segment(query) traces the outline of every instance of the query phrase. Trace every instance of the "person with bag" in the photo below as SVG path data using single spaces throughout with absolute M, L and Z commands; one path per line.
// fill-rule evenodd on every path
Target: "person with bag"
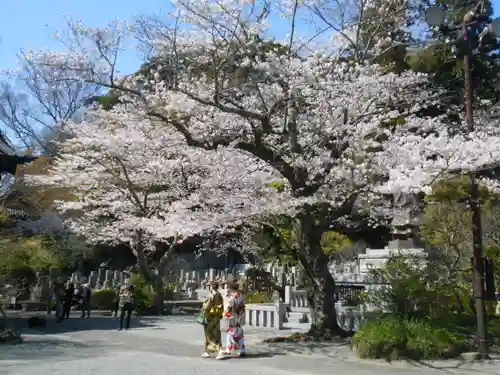
M 201 356 L 204 358 L 210 358 L 210 353 L 218 353 L 221 349 L 222 345 L 221 340 L 221 333 L 220 322 L 223 315 L 223 298 L 219 291 L 219 283 L 213 280 L 210 285 L 210 294 L 204 302 L 202 308 L 198 321 L 200 323 L 204 325 L 205 343 L 205 349 Z
M 134 285 L 130 285 L 126 286 L 123 286 L 120 291 L 119 301 L 120 313 L 119 322 L 120 320 L 120 325 L 117 331 L 122 331 L 124 322 L 125 320 L 125 329 L 128 330 L 130 329 L 131 316 L 134 309 L 135 297 L 134 293 L 135 289 Z
M 242 357 L 246 355 L 246 348 L 245 348 L 243 327 L 245 320 L 245 301 L 244 294 L 240 292 L 236 281 L 227 283 L 228 297 L 227 295 L 227 306 L 224 313 L 228 325 L 226 340 L 226 347 L 222 350 L 220 350 L 216 358 L 218 360 L 227 358 L 234 355 L 238 357 Z

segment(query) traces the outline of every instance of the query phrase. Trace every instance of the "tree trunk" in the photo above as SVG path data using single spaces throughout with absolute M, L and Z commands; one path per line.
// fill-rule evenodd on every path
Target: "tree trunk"
M 337 337 L 345 337 L 349 334 L 343 330 L 338 324 L 335 306 L 335 282 L 328 268 L 328 259 L 321 248 L 322 226 L 315 222 L 319 219 L 309 212 L 298 216 L 297 234 L 299 239 L 299 248 L 296 255 L 298 263 L 303 273 L 305 274 L 307 297 L 311 315 L 311 328 L 308 334 L 316 338 L 329 339 Z
M 146 257 L 144 253 L 144 245 L 142 236 L 139 231 L 137 235 L 137 240 L 133 250 L 137 258 L 137 263 L 142 274 L 147 284 L 151 285 L 155 294 L 154 311 L 148 311 L 151 313 L 158 314 L 162 314 L 164 311 L 164 284 L 161 275 L 157 274 L 152 270 Z
M 153 274 L 153 280 L 152 287 L 153 285 L 153 290 L 155 293 L 155 313 L 159 315 L 162 315 L 164 311 L 165 307 L 164 303 L 165 291 L 165 287 L 162 279 L 160 275 Z

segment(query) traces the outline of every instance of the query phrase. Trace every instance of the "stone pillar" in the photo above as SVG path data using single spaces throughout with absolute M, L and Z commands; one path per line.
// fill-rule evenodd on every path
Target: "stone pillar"
M 216 279 L 216 270 L 211 268 L 210 270 L 209 268 L 209 277 L 208 275 L 209 281 L 212 281 Z
M 114 274 L 112 270 L 106 270 L 105 275 L 105 279 L 103 284 L 103 288 L 105 289 L 109 289 L 113 288 L 113 278 Z
M 221 270 L 220 273 L 220 278 L 221 282 L 226 282 L 228 281 L 226 273 L 224 270 Z
M 282 330 L 283 328 L 284 323 L 286 315 L 286 309 L 285 305 L 281 299 L 277 299 L 274 304 L 275 306 L 275 311 L 273 312 L 274 316 L 275 327 L 279 330 Z
M 120 272 L 118 284 L 119 282 L 120 286 L 124 285 L 125 281 L 125 274 L 122 272 Z
M 90 272 L 89 281 L 89 287 L 93 289 L 97 287 L 98 279 L 98 275 L 96 271 L 92 271 Z
M 292 291 L 292 287 L 290 286 L 285 286 L 284 290 L 285 292 L 285 301 L 284 301 L 286 305 L 291 306 Z
M 97 276 L 98 276 L 97 280 L 97 284 L 100 286 L 102 286 L 105 280 L 106 276 L 106 270 L 103 268 L 99 268 L 97 272 Z
M 181 269 L 179 273 L 179 284 L 183 285 L 181 284 L 183 284 L 185 280 L 184 279 L 184 269 Z
M 115 270 L 113 274 L 113 287 L 121 283 L 120 281 L 122 276 L 122 272 L 119 270 Z

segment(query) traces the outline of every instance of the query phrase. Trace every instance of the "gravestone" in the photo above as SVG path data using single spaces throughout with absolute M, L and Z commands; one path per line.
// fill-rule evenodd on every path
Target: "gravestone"
M 216 279 L 216 270 L 211 268 L 210 270 L 209 268 L 209 277 L 208 275 L 209 281 L 212 281 Z
M 113 274 L 113 287 L 114 287 L 119 284 L 121 284 L 122 272 L 119 270 L 115 270 Z
M 113 287 L 113 278 L 114 274 L 112 270 L 106 270 L 105 273 L 105 279 L 103 285 L 103 289 L 112 289 Z
M 105 280 L 106 276 L 106 270 L 103 268 L 99 268 L 97 272 L 97 284 L 100 286 L 102 286 Z
M 420 224 L 420 219 L 422 211 L 421 203 L 418 195 L 409 193 L 399 193 L 393 194 L 392 203 L 392 214 L 393 218 L 391 224 L 392 239 L 387 247 L 390 249 L 407 249 L 420 248 L 422 247 L 418 240 L 418 228 Z
M 89 280 L 88 281 L 89 285 L 92 289 L 97 287 L 98 281 L 98 273 L 95 271 L 91 271 L 89 276 Z

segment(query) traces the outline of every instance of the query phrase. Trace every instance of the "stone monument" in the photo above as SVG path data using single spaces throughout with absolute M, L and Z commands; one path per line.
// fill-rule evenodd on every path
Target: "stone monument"
M 368 281 L 367 277 L 371 269 L 381 267 L 388 261 L 393 254 L 399 253 L 421 257 L 425 257 L 423 245 L 419 239 L 418 233 L 422 204 L 422 200 L 419 195 L 410 193 L 399 193 L 391 196 L 390 201 L 392 209 L 392 220 L 391 224 L 392 230 L 392 238 L 384 249 L 366 249 L 365 254 L 359 254 L 357 268 L 359 274 L 355 276 L 351 273 L 351 278 L 366 282 Z
M 418 238 L 418 228 L 420 224 L 420 217 L 422 212 L 421 207 L 421 200 L 419 195 L 410 193 L 395 193 L 392 198 L 392 205 L 393 219 L 391 224 L 392 230 L 392 239 L 388 245 L 388 249 L 411 249 L 423 247 Z

